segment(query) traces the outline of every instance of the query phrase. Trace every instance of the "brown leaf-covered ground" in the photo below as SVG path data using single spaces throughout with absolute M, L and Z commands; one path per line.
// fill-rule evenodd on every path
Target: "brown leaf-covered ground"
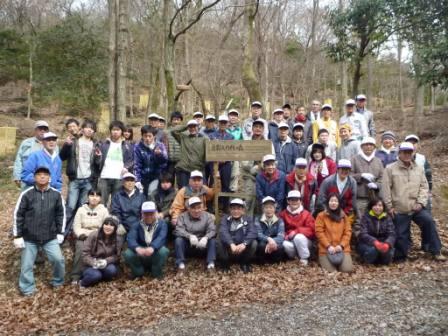
M 13 248 L 10 234 L 13 210 L 18 193 L 4 178 L 10 173 L 5 170 L 0 189 L 0 206 L 1 211 L 0 228 L 0 333 L 12 335 L 29 334 L 101 334 L 106 332 L 112 334 L 151 330 L 151 325 L 165 319 L 187 317 L 200 319 L 204 316 L 213 320 L 240 310 L 248 305 L 254 304 L 258 307 L 271 306 L 275 310 L 278 304 L 290 303 L 302 295 L 327 293 L 329 288 L 341 288 L 341 296 L 347 288 L 359 288 L 375 279 L 386 281 L 389 285 L 405 277 L 418 278 L 429 272 L 436 278 L 446 273 L 447 263 L 436 263 L 418 251 L 418 229 L 414 235 L 414 247 L 412 254 L 417 260 L 387 267 L 364 266 L 355 261 L 355 272 L 349 275 L 345 274 L 328 275 L 322 272 L 315 261 L 305 270 L 294 261 L 273 265 L 255 266 L 252 274 L 244 275 L 235 267 L 230 274 L 204 274 L 202 265 L 197 261 L 187 264 L 188 272 L 181 278 L 174 273 L 174 258 L 169 259 L 166 276 L 161 282 L 147 278 L 131 281 L 126 279 L 126 271 L 114 282 L 101 284 L 96 287 L 80 291 L 78 287 L 68 284 L 55 292 L 48 284 L 51 274 L 48 265 L 35 269 L 38 291 L 35 296 L 28 298 L 21 297 L 17 289 L 20 254 Z M 448 192 L 447 180 L 448 168 L 448 157 L 432 145 L 437 139 L 428 138 L 424 143 L 424 150 L 433 164 L 435 187 L 434 195 L 435 215 L 444 245 L 448 246 L 447 208 Z M 72 252 L 67 244 L 64 248 L 67 275 L 70 271 Z M 175 330 L 163 332 L 158 328 L 160 334 L 175 334 Z M 253 328 L 258 328 L 255 320 Z M 441 302 L 440 310 L 445 309 Z M 369 285 L 371 290 L 375 285 Z

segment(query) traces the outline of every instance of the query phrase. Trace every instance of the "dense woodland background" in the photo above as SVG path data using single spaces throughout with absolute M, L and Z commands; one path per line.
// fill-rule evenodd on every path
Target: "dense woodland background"
M 111 117 L 123 120 L 143 117 L 148 111 L 167 115 L 176 109 L 188 114 L 198 109 L 217 114 L 231 107 L 247 112 L 249 100 L 261 100 L 266 104 L 265 115 L 285 102 L 298 105 L 308 105 L 312 99 L 331 99 L 338 114 L 345 99 L 357 93 L 367 93 L 370 108 L 376 111 L 388 108 L 400 119 L 411 110 L 414 116 L 422 115 L 425 104 L 431 110 L 446 104 L 448 79 L 448 0 L 435 1 L 397 0 L 272 0 L 2 0 L 0 4 L 0 97 L 1 101 L 15 100 L 24 102 L 21 112 L 27 118 L 44 106 L 51 106 L 53 111 L 63 115 L 98 117 L 101 106 L 109 108 Z M 140 95 L 149 94 L 147 107 L 140 104 Z

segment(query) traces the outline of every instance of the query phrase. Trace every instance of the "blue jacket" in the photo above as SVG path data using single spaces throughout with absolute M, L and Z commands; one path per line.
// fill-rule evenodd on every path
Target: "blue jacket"
M 398 153 L 395 149 L 390 151 L 390 153 L 389 154 L 384 151 L 385 150 L 379 149 L 375 152 L 375 156 L 381 160 L 383 164 L 384 168 L 385 167 L 392 163 L 397 161 L 398 157 Z
M 293 140 L 292 142 L 295 147 L 296 153 L 296 159 L 299 158 L 305 158 L 307 149 L 308 147 L 308 143 L 307 141 L 297 142 Z M 290 172 L 289 170 L 288 172 Z
M 278 125 L 276 122 L 272 121 L 271 120 L 268 124 L 268 137 L 273 143 L 277 142 L 278 138 Z
M 50 156 L 46 150 L 43 149 L 38 151 L 31 153 L 24 165 L 21 175 L 21 180 L 28 186 L 34 186 L 35 182 L 34 177 L 34 173 L 37 168 L 41 166 L 47 167 L 50 171 L 50 186 L 54 188 L 60 192 L 62 189 L 62 162 L 57 152 L 54 153 L 53 158 Z
M 255 221 L 255 225 L 257 229 L 258 237 L 258 241 L 262 242 L 267 243 L 268 237 L 272 238 L 277 244 L 280 248 L 282 246 L 284 239 L 285 230 L 285 226 L 283 220 L 275 215 L 274 222 L 270 227 L 266 223 L 265 217 L 263 214 L 261 217 L 257 217 Z
M 161 172 L 165 170 L 167 166 L 168 156 L 166 148 L 163 143 L 156 142 L 155 146 L 161 150 L 161 155 L 155 155 L 154 151 L 144 144 L 142 140 L 134 147 L 134 172 L 138 181 L 147 180 L 152 181 L 158 178 Z
M 140 221 L 141 215 L 141 209 L 142 205 L 146 200 L 144 195 L 136 188 L 134 194 L 130 197 L 122 187 L 119 192 L 115 193 L 112 199 L 111 204 L 111 214 L 118 217 L 121 223 L 125 228 L 128 233 L 132 227 L 137 225 Z
M 294 169 L 295 165 L 295 161 L 297 157 L 298 153 L 296 147 L 290 138 L 287 139 L 282 145 L 279 140 L 273 142 L 277 164 L 277 168 L 284 173 L 289 173 Z
M 264 197 L 269 196 L 273 197 L 276 201 L 278 211 L 282 210 L 285 198 L 285 175 L 281 170 L 276 169 L 273 179 L 269 182 L 264 172 L 259 172 L 256 177 L 256 197 L 258 202 L 261 202 Z
M 231 231 L 232 216 L 223 216 L 219 227 L 220 239 L 221 242 L 226 245 L 236 244 L 237 245 L 243 243 L 246 245 L 250 245 L 252 241 L 257 238 L 257 231 L 254 223 L 252 218 L 244 216 L 241 219 L 242 221 L 237 230 Z
M 159 219 L 152 225 L 156 225 L 152 240 L 150 244 L 147 244 L 145 240 L 145 233 L 143 228 L 140 223 L 132 227 L 127 236 L 127 240 L 128 248 L 135 252 L 135 248 L 141 247 L 145 248 L 148 247 L 152 247 L 156 251 L 163 247 L 166 242 L 167 233 L 168 231 L 166 221 Z

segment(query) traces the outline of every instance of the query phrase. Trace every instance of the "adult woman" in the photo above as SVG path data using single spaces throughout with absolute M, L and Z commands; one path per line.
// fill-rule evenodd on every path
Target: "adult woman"
M 123 242 L 122 236 L 118 235 L 117 232 L 119 223 L 115 217 L 107 217 L 104 221 L 100 229 L 91 233 L 85 242 L 82 257 L 83 262 L 86 267 L 83 272 L 83 276 L 80 285 L 83 287 L 88 287 L 94 285 L 103 280 L 104 281 L 112 280 L 118 273 L 118 269 L 117 265 L 119 261 Z
M 319 187 L 325 178 L 333 174 L 335 174 L 337 169 L 334 161 L 325 155 L 325 148 L 321 143 L 316 143 L 312 145 L 310 157 L 310 161 L 308 165 L 308 171 L 317 181 Z
M 358 237 L 358 241 L 357 250 L 364 262 L 371 264 L 388 264 L 392 261 L 394 253 L 394 246 L 396 237 L 395 228 L 392 219 L 387 213 L 385 204 L 383 200 L 379 198 L 375 198 L 370 201 L 368 205 L 367 210 L 361 220 L 360 227 L 360 233 Z
M 342 272 L 351 272 L 353 267 L 350 252 L 351 227 L 347 217 L 341 207 L 341 203 L 337 194 L 330 194 L 326 206 L 326 210 L 322 211 L 316 218 L 315 229 L 319 247 L 319 263 L 324 270 L 329 272 L 333 272 L 338 270 Z
M 134 145 L 135 143 L 133 139 L 133 131 L 132 127 L 126 126 L 124 133 L 123 131 L 123 136 L 125 140 Z

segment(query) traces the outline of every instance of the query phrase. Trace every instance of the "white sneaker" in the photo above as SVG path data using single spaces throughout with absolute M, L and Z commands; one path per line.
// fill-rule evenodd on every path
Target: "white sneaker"
M 305 267 L 308 266 L 308 259 L 300 259 L 300 265 L 305 266 Z
M 178 269 L 181 270 L 185 270 L 185 264 L 184 263 L 180 263 L 178 266 Z
M 215 264 L 212 262 L 207 265 L 207 270 L 213 270 L 215 268 Z

